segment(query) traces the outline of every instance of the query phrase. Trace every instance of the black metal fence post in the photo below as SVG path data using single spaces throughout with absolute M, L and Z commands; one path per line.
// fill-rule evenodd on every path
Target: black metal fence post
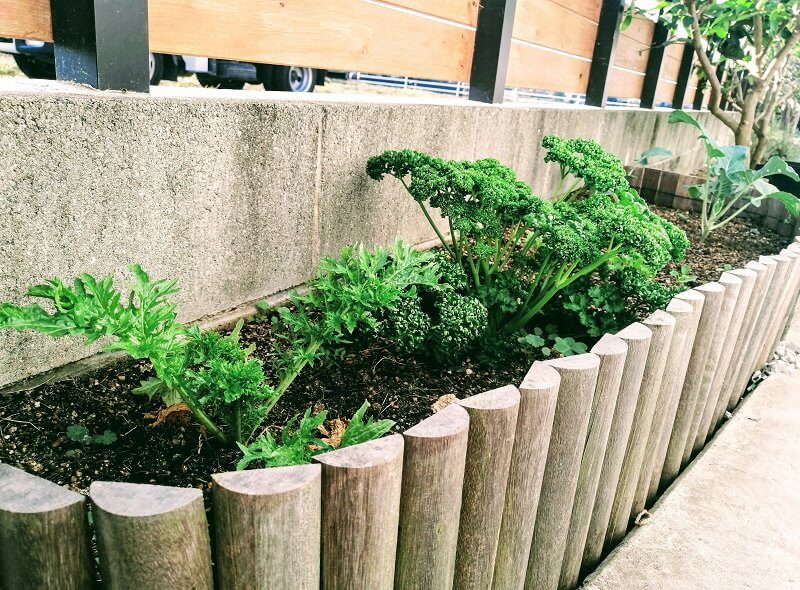
M 655 100 L 665 48 L 665 43 L 668 37 L 668 27 L 659 20 L 655 25 L 654 32 L 649 51 L 641 95 L 640 108 L 653 109 Z
M 147 0 L 50 0 L 57 79 L 86 84 L 102 90 L 123 90 L 148 92 L 150 78 L 147 18 Z
M 491 103 L 503 102 L 516 4 L 516 0 L 481 0 L 475 36 L 475 44 L 471 68 L 469 98 L 476 101 Z
M 692 64 L 694 56 L 694 49 L 692 45 L 685 44 L 680 64 L 679 72 L 674 94 L 672 108 L 675 109 L 682 109 L 690 75 L 692 70 Z
M 707 80 L 704 78 L 699 81 L 694 98 L 692 106 L 694 110 L 702 110 L 704 95 L 705 88 L 707 84 Z
M 607 85 L 608 77 L 611 66 L 618 37 L 621 17 L 624 4 L 623 0 L 603 0 L 600 13 L 592 60 L 587 87 L 586 98 L 586 106 L 605 106 L 608 92 Z

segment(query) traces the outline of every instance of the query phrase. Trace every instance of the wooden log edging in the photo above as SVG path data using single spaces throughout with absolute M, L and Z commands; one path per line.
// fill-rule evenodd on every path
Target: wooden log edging
M 101 572 L 105 587 L 111 590 L 135 590 L 146 588 L 155 590 L 181 588 L 212 589 L 213 583 L 209 535 L 201 491 L 197 489 L 113 482 L 93 482 L 90 487 L 90 496 L 94 505 L 94 515 Z
M 88 529 L 84 496 L 0 462 L 0 586 L 6 589 L 87 590 L 93 587 L 93 576 L 90 561 Z

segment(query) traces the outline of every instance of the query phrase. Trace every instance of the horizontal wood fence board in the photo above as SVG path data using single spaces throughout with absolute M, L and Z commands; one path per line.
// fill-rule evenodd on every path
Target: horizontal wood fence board
M 671 106 L 677 85 L 676 82 L 660 78 L 658 84 L 655 96 L 655 102 L 668 102 Z
M 731 317 L 730 326 L 725 338 L 725 343 L 712 386 L 712 391 L 716 397 L 710 420 L 702 425 L 702 435 L 704 443 L 710 438 L 725 411 L 730 393 L 723 389 L 725 379 L 734 357 L 734 352 L 738 345 L 747 318 L 746 314 L 750 304 L 757 276 L 756 271 L 746 268 L 730 271 L 741 280 L 741 285 L 737 301 Z
M 552 52 L 544 49 L 512 40 L 506 86 L 511 87 L 531 88 L 567 92 L 582 93 L 586 91 L 588 76 L 591 64 L 590 60 L 581 59 L 564 54 Z
M 400 434 L 317 455 L 314 459 L 322 465 L 322 538 L 321 587 L 326 590 L 389 590 L 393 588 L 401 489 L 404 440 Z
M 55 590 L 87 590 L 93 587 L 93 575 L 91 571 L 85 497 L 55 484 L 0 462 L 0 587 L 10 590 L 18 589 Z
M 684 49 L 684 43 L 674 43 L 666 46 L 664 53 L 664 59 L 660 73 L 660 77 L 666 80 L 676 82 L 679 77 L 681 63 Z
M 430 15 L 474 27 L 477 23 L 479 4 L 478 0 L 378 0 L 382 3 L 408 9 L 425 14 Z
M 675 324 L 675 319 L 668 313 L 659 309 L 641 323 L 650 330 L 652 335 L 640 391 L 612 508 L 606 535 L 606 544 L 616 544 L 627 532 L 631 518 L 631 510 L 638 483 L 649 434 L 652 429 L 653 419 L 665 368 Z
M 716 406 L 716 394 L 712 389 L 715 374 L 720 370 L 719 363 L 731 323 L 733 312 L 737 302 L 742 283 L 740 279 L 731 273 L 724 272 L 717 281 L 725 290 L 720 310 L 714 328 L 714 335 L 710 344 L 694 414 L 683 456 L 683 465 L 687 464 L 692 456 L 702 448 L 708 427 L 703 428 L 704 424 L 710 424 L 711 416 Z
M 567 537 L 567 541 L 560 575 L 559 588 L 572 590 L 578 584 L 586 541 L 606 450 L 623 374 L 628 346 L 620 336 L 605 334 L 590 350 L 600 358 L 600 365 L 592 405 L 589 423 Z
M 516 387 L 509 385 L 460 400 L 459 404 L 468 412 L 470 421 L 454 580 L 453 588 L 457 590 L 474 590 L 491 588 L 505 501 L 505 495 L 514 444 L 517 420 L 520 404 L 520 394 Z
M 469 416 L 466 410 L 454 403 L 404 432 L 404 454 L 395 582 L 395 588 L 399 590 L 419 588 L 452 588 L 453 584 L 469 426 Z
M 652 332 L 642 324 L 634 323 L 617 333 L 618 337 L 626 343 L 627 347 L 624 369 L 605 452 L 601 472 L 583 552 L 582 573 L 593 570 L 600 561 L 602 555 L 605 539 L 614 499 L 631 430 L 652 337 Z
M 649 46 L 641 43 L 621 32 L 613 58 L 613 64 L 617 66 L 644 73 L 647 65 L 649 50 Z
M 520 404 L 504 505 L 492 586 L 493 590 L 522 589 L 524 584 L 539 500 L 561 377 L 555 369 L 545 363 L 536 361 L 532 366 L 519 386 Z
M 682 464 L 684 450 L 686 446 L 704 373 L 705 365 L 717 322 L 725 290 L 719 283 L 713 282 L 699 286 L 695 290 L 702 293 L 705 299 L 681 395 L 661 476 L 661 486 L 666 487 L 673 481 L 680 471 Z
M 596 23 L 599 19 L 602 0 L 553 0 L 554 3 L 566 8 L 580 16 Z
M 693 306 L 688 302 L 673 298 L 668 304 L 666 311 L 676 320 L 667 353 L 666 363 L 653 416 L 652 427 L 648 435 L 636 489 L 631 508 L 631 514 L 640 514 L 646 507 L 650 485 L 656 465 L 659 460 L 663 463 L 662 451 L 665 454 L 681 390 L 686 367 L 683 361 L 685 356 L 683 352 L 693 316 Z
M 743 366 L 750 348 L 753 336 L 759 317 L 761 308 L 775 267 L 774 262 L 770 265 L 755 261 L 751 261 L 744 265 L 746 269 L 753 270 L 757 275 L 745 316 L 744 322 L 732 356 L 732 360 L 724 379 L 722 388 L 724 396 L 728 396 L 724 410 L 719 419 L 720 421 L 725 410 L 731 410 L 739 398 L 738 384 L 740 374 L 746 370 Z
M 575 55 L 591 59 L 597 32 L 597 23 L 579 15 L 573 11 L 551 0 L 518 0 L 514 19 L 513 38 L 533 43 Z
M 670 407 L 666 416 L 667 422 L 662 432 L 664 436 L 659 443 L 654 469 L 648 490 L 648 505 L 657 495 L 670 443 L 678 410 L 681 402 L 688 369 L 692 354 L 705 301 L 704 295 L 696 290 L 690 289 L 678 294 L 673 298 L 688 303 L 692 306 L 692 315 L 687 330 L 685 342 L 683 342 L 679 370 L 676 374 L 675 390 L 673 400 L 674 407 Z M 681 317 L 673 312 L 669 312 L 676 316 L 676 322 L 681 322 Z
M 29 39 L 52 42 L 53 38 L 52 31 L 49 0 L 0 0 L 0 36 L 16 38 Z
M 220 590 L 288 588 L 299 590 L 318 590 L 320 585 L 321 477 L 320 464 L 221 473 L 213 475 L 213 506 L 217 586 Z
M 647 48 L 651 45 L 655 28 L 655 22 L 652 20 L 640 15 L 635 15 L 626 29 L 620 32 L 620 37 L 626 37 L 636 41 L 642 47 Z
M 617 67 L 610 68 L 608 83 L 609 87 L 609 95 L 621 98 L 632 98 L 637 99 L 641 96 L 644 80 L 644 75 L 621 69 Z
M 557 590 L 582 458 L 600 362 L 599 357 L 590 353 L 546 361 L 561 374 L 561 380 L 537 514 L 530 554 L 528 561 L 525 588 L 535 588 L 539 590 Z
M 171 590 L 176 588 L 211 589 L 213 584 L 209 535 L 202 493 L 199 489 L 113 482 L 93 482 L 90 487 L 90 496 L 94 504 L 94 516 L 100 565 L 104 587 L 113 590 L 140 590 L 144 588 L 155 590 Z

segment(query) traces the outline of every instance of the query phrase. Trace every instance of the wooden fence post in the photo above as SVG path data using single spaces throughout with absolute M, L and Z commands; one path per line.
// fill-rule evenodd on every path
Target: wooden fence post
M 502 522 L 505 497 L 520 402 L 520 394 L 516 387 L 510 385 L 466 398 L 458 403 L 469 412 L 470 421 L 456 560 L 454 590 L 491 589 L 498 542 Z
M 640 514 L 645 508 L 652 478 L 658 462 L 663 465 L 670 434 L 669 430 L 673 423 L 688 361 L 688 355 L 684 354 L 684 349 L 693 319 L 693 305 L 674 297 L 669 303 L 666 310 L 675 320 L 673 331 L 663 376 L 653 417 L 651 430 L 648 436 L 639 477 L 631 509 L 632 514 Z
M 692 68 L 692 64 L 694 56 L 694 47 L 689 43 L 685 44 L 681 59 L 680 66 L 673 99 L 672 109 L 682 109 L 685 96 Z
M 682 461 L 683 465 L 687 464 L 693 455 L 701 449 L 705 441 L 705 433 L 708 427 L 703 430 L 703 424 L 710 424 L 711 416 L 716 406 L 716 400 L 717 394 L 712 389 L 714 378 L 720 369 L 720 358 L 731 325 L 733 312 L 736 305 L 741 287 L 741 280 L 730 272 L 724 272 L 718 281 L 725 289 L 722 302 L 710 344 L 697 401 Z
M 790 262 L 787 269 L 782 290 L 774 312 L 773 322 L 768 335 L 765 348 L 761 355 L 758 364 L 759 368 L 764 366 L 771 357 L 786 325 L 787 313 L 789 305 L 793 302 L 797 289 L 798 264 L 800 261 L 800 255 L 792 249 L 788 248 L 781 251 L 780 255 L 789 258 Z
M 85 497 L 6 464 L 0 462 L 0 586 L 8 590 L 87 590 L 94 587 L 90 562 Z
M 681 395 L 661 476 L 661 487 L 667 487 L 678 474 L 682 466 L 683 452 L 686 446 L 708 354 L 711 342 L 713 338 L 725 290 L 719 283 L 714 282 L 699 286 L 695 290 L 702 293 L 705 298 L 702 313 L 698 327 Z
M 713 378 L 711 389 L 711 409 L 709 415 L 705 417 L 698 435 L 701 448 L 713 433 L 713 427 L 717 424 L 725 409 L 730 393 L 723 390 L 723 383 L 729 367 L 746 319 L 746 314 L 751 298 L 757 275 L 755 271 L 748 269 L 736 269 L 730 272 L 739 279 L 741 284 L 735 308 L 732 313 L 721 357 Z
M 642 87 L 640 105 L 641 108 L 652 109 L 654 105 L 656 92 L 658 86 L 665 48 L 664 44 L 667 40 L 669 31 L 667 26 L 659 19 L 654 26 L 653 37 L 648 52 L 648 58 Z
M 470 100 L 491 103 L 503 103 L 516 5 L 516 0 L 482 0 L 479 6 L 478 19 L 475 34 L 475 43 L 472 60 L 469 94 Z
M 540 590 L 555 590 L 558 585 L 581 462 L 600 363 L 600 358 L 591 353 L 546 361 L 561 374 L 561 381 L 543 479 L 532 544 L 527 566 L 525 587 Z
M 771 344 L 771 334 L 777 321 L 778 310 L 785 288 L 792 260 L 787 256 L 775 255 L 770 257 L 776 262 L 775 273 L 765 300 L 761 316 L 762 320 L 754 355 L 751 359 L 750 374 L 762 368 L 766 361 L 768 340 Z
M 93 482 L 90 487 L 90 495 L 95 507 L 94 513 L 101 572 L 105 587 L 111 590 L 140 590 L 145 588 L 155 590 L 171 590 L 176 588 L 211 589 L 213 585 L 209 536 L 201 490 L 142 484 L 107 482 Z
M 318 465 L 300 465 L 296 466 L 212 474 L 217 585 L 222 590 L 288 588 L 299 590 L 318 590 L 320 582 L 321 469 Z
M 622 379 L 607 444 L 597 491 L 583 553 L 582 574 L 594 569 L 601 559 L 610 516 L 638 400 L 652 336 L 650 329 L 639 323 L 633 323 L 616 334 L 627 344 L 627 351 Z
M 652 333 L 651 342 L 631 430 L 628 441 L 606 535 L 606 544 L 615 544 L 626 534 L 631 518 L 631 511 L 646 448 L 648 437 L 653 425 L 653 419 L 676 320 L 665 311 L 658 310 L 642 322 Z
M 539 500 L 561 377 L 555 369 L 545 363 L 536 361 L 520 384 L 520 406 L 506 492 L 492 587 L 495 590 L 524 587 L 525 578 Z
M 314 458 L 322 467 L 322 552 L 321 573 L 323 590 L 389 590 L 393 589 L 403 460 L 403 438 L 400 434 L 391 436 L 321 454 Z
M 395 589 L 408 590 L 417 588 L 450 589 L 453 584 L 469 425 L 469 414 L 460 406 L 454 403 L 404 432 L 404 451 L 398 544 L 395 578 Z
M 675 375 L 676 380 L 674 385 L 673 400 L 665 418 L 667 422 L 663 425 L 662 438 L 659 442 L 656 454 L 655 465 L 648 490 L 648 504 L 656 497 L 660 484 L 661 478 L 673 431 L 675 420 L 682 397 L 682 393 L 700 321 L 705 300 L 705 296 L 698 291 L 691 289 L 678 294 L 673 298 L 690 304 L 692 308 L 691 319 L 688 324 L 685 341 L 682 346 L 681 359 L 678 371 Z M 681 316 L 676 316 L 676 321 L 681 321 Z M 675 315 L 675 311 L 670 310 L 671 314 Z
M 600 358 L 600 366 L 591 411 L 585 446 L 583 452 L 571 517 L 568 529 L 565 551 L 560 574 L 559 588 L 571 590 L 577 586 L 579 580 L 585 547 L 605 454 L 621 384 L 628 346 L 623 339 L 618 336 L 606 334 L 590 350 Z
M 622 11 L 624 5 L 622 0 L 602 0 L 597 32 L 587 87 L 585 105 L 591 106 L 605 107 L 607 98 L 609 73 L 612 66 L 617 42 Z

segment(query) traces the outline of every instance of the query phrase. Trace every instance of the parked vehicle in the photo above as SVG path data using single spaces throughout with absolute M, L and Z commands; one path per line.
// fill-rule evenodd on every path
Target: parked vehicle
M 155 53 L 149 53 L 150 85 L 157 85 L 163 80 L 177 81 L 178 77 L 195 75 L 202 86 L 225 89 L 242 89 L 245 84 L 262 84 L 266 90 L 293 92 L 313 92 L 316 85 L 323 85 L 326 71 L 307 67 L 249 63 L 229 60 Z M 56 79 L 53 43 L 32 40 L 0 38 L 0 52 L 12 55 L 19 69 L 29 78 Z

